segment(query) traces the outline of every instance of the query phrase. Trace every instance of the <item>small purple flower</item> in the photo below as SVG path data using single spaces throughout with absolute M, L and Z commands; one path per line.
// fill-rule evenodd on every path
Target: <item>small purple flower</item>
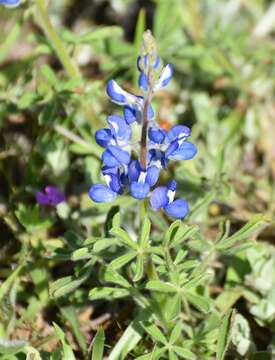
M 19 5 L 20 5 L 21 1 L 22 0 L 0 0 L 0 5 L 3 5 L 7 7 L 15 7 Z
M 46 206 L 44 205 L 54 206 L 58 205 L 60 203 L 65 201 L 65 197 L 64 193 L 60 191 L 57 187 L 52 185 L 49 185 L 45 187 L 44 191 L 40 191 L 36 192 L 36 201 L 41 205 Z

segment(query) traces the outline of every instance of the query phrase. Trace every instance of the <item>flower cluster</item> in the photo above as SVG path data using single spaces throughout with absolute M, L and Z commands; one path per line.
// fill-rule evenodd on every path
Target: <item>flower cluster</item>
M 174 200 L 176 189 L 176 182 L 172 181 L 166 186 L 157 187 L 152 191 L 158 180 L 161 169 L 166 169 L 170 160 L 188 160 L 193 158 L 197 151 L 195 145 L 187 140 L 190 135 L 190 128 L 179 124 L 167 131 L 158 126 L 151 103 L 154 94 L 159 90 L 167 86 L 173 74 L 173 69 L 171 65 L 161 66 L 161 60 L 156 54 L 153 37 L 147 31 L 144 38 L 142 55 L 138 57 L 137 66 L 139 73 L 139 86 L 143 96 L 138 96 L 130 93 L 121 88 L 114 80 L 110 80 L 107 85 L 107 94 L 113 102 L 123 107 L 123 116 L 112 115 L 107 118 L 108 128 L 98 130 L 95 135 L 96 142 L 104 148 L 102 156 L 103 167 L 102 172 L 106 185 L 96 184 L 91 187 L 89 193 L 90 198 L 96 202 L 107 202 L 112 201 L 119 195 L 128 192 L 136 199 L 142 200 L 150 196 L 150 204 L 155 211 L 162 209 L 170 216 L 177 218 L 184 218 L 188 212 L 188 203 L 183 199 Z M 139 146 L 132 141 L 132 126 L 135 122 L 141 125 L 141 138 Z M 138 150 L 139 155 L 136 159 L 133 155 Z
M 7 7 L 15 7 L 19 5 L 20 5 L 21 1 L 22 0 L 0 0 L 0 5 L 3 5 Z

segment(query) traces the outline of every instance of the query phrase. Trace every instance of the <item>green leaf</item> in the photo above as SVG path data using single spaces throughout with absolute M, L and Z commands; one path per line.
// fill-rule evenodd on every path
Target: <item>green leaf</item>
M 136 282 L 140 280 L 143 276 L 144 270 L 144 257 L 142 255 L 138 255 L 137 258 L 135 269 L 135 275 L 133 279 L 134 282 Z
M 100 299 L 111 300 L 128 296 L 129 295 L 129 291 L 125 289 L 120 288 L 104 287 L 100 288 L 96 287 L 97 288 L 93 288 L 89 293 L 89 299 L 92 300 L 96 300 Z
M 95 244 L 94 243 L 93 251 L 95 252 L 99 252 L 104 250 L 112 246 L 120 244 L 118 243 L 120 242 L 116 239 L 112 238 L 107 238 L 105 239 L 101 239 L 97 240 Z
M 114 270 L 116 270 L 122 267 L 128 263 L 133 259 L 135 258 L 137 254 L 134 252 L 129 252 L 125 254 L 112 261 L 108 266 Z
M 184 292 L 184 295 L 191 304 L 204 313 L 205 313 L 209 312 L 210 308 L 210 300 L 205 297 L 189 292 Z
M 230 342 L 231 322 L 233 311 L 231 308 L 226 314 L 223 319 L 219 330 L 219 334 L 218 338 L 217 349 L 216 360 L 223 360 Z
M 44 76 L 51 86 L 56 87 L 57 84 L 58 86 L 59 81 L 56 76 L 54 71 L 51 69 L 49 65 L 45 64 L 43 64 L 40 68 L 40 70 Z
M 144 322 L 142 325 L 143 327 L 150 336 L 157 341 L 161 342 L 164 346 L 165 345 L 168 343 L 165 337 L 158 327 L 157 326 L 153 324 L 148 322 Z
M 110 233 L 116 237 L 119 241 L 128 247 L 133 248 L 131 249 L 137 250 L 138 248 L 138 247 L 137 243 L 133 241 L 126 231 L 121 228 L 115 227 L 111 229 Z
M 105 338 L 104 330 L 101 328 L 99 328 L 93 340 L 92 347 L 92 355 L 91 360 L 99 360 L 103 359 L 104 346 Z
M 170 244 L 171 247 L 174 247 L 180 244 L 186 240 L 186 239 L 190 238 L 199 231 L 199 227 L 196 225 L 189 226 L 183 225 L 181 225 L 177 230 Z
M 59 279 L 50 285 L 50 293 L 52 297 L 57 298 L 67 295 L 67 294 L 72 292 L 75 290 L 83 283 L 87 280 L 92 270 L 91 266 L 84 268 L 80 271 L 80 275 L 78 277 L 70 276 L 69 276 Z
M 182 348 L 178 346 L 173 346 L 173 350 L 181 357 L 185 359 L 192 360 L 196 360 L 197 358 L 194 353 L 193 353 L 189 350 Z
M 227 238 L 223 238 L 217 243 L 216 244 L 216 248 L 219 250 L 223 250 L 231 247 L 238 241 L 240 241 L 247 238 L 247 237 L 251 235 L 251 233 L 266 225 L 269 220 L 266 216 L 262 215 L 258 215 L 254 217 L 245 225 L 238 231 L 231 236 Z
M 83 247 L 85 248 L 80 248 L 74 251 L 71 256 L 71 260 L 73 261 L 77 261 L 85 259 L 88 259 L 92 257 L 92 255 L 89 249 L 90 248 Z
M 121 275 L 116 271 L 113 271 L 113 269 L 109 267 L 102 269 L 101 272 L 102 280 L 105 282 L 110 282 L 115 284 L 126 288 L 130 288 L 131 286 L 129 282 Z
M 0 288 L 0 302 L 1 302 L 3 298 L 9 290 L 11 287 L 13 283 L 20 273 L 24 267 L 25 266 L 25 262 L 21 264 L 16 268 L 16 269 L 12 271 L 10 275 L 1 283 Z
M 15 354 L 23 350 L 28 343 L 27 341 L 21 340 L 8 340 L 0 339 L 0 354 L 9 355 Z
M 181 335 L 182 329 L 182 325 L 181 321 L 178 321 L 174 327 L 172 331 L 170 336 L 169 343 L 172 344 L 176 342 Z
M 180 294 L 176 294 L 174 295 L 169 297 L 167 301 L 166 309 L 165 314 L 168 321 L 174 320 L 174 319 L 178 317 L 181 311 L 181 296 Z
M 111 360 L 120 360 L 125 359 L 128 354 L 135 348 L 139 341 L 143 338 L 144 330 L 142 326 L 141 327 L 141 322 L 140 322 L 137 317 L 135 320 L 130 323 L 112 350 L 110 354 L 108 359 Z
M 71 347 L 67 341 L 65 337 L 65 335 L 61 328 L 55 323 L 53 323 L 53 324 L 55 331 L 56 334 L 59 340 L 61 341 L 63 349 L 63 358 L 67 360 L 75 360 L 75 357 L 73 351 Z
M 68 306 L 64 307 L 60 306 L 60 310 L 63 316 L 69 323 L 72 329 L 74 335 L 83 353 L 86 353 L 87 349 L 87 346 L 85 337 L 80 327 L 80 324 L 74 307 L 72 306 Z
M 176 220 L 171 224 L 165 234 L 165 243 L 170 242 L 172 241 L 174 237 L 181 225 L 181 220 Z
M 177 292 L 177 290 L 174 286 L 169 283 L 167 283 L 157 280 L 152 280 L 146 283 L 146 289 L 154 291 L 164 292 L 169 293 L 173 293 Z
M 146 249 L 149 245 L 149 238 L 151 226 L 151 222 L 150 222 L 149 218 L 146 217 L 144 220 L 141 233 L 140 242 L 139 244 L 142 249 Z

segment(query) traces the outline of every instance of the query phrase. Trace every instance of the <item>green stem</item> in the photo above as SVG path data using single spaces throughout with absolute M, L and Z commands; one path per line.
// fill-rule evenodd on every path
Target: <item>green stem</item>
M 50 20 L 46 6 L 45 1 L 43 0 L 34 0 L 37 10 L 37 14 L 41 23 L 41 26 L 46 34 L 58 57 L 64 68 L 69 76 L 74 79 L 77 78 L 82 78 L 78 68 L 70 58 L 68 53 L 59 36 L 55 30 Z

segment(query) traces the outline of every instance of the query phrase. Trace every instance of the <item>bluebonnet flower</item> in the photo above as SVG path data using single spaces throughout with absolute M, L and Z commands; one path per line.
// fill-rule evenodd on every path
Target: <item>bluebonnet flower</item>
M 3 5 L 7 7 L 15 7 L 19 5 L 20 5 L 21 1 L 22 0 L 0 0 L 0 5 Z
M 96 202 L 109 202 L 114 200 L 118 195 L 123 193 L 123 190 L 122 177 L 118 168 L 111 168 L 105 167 L 102 169 L 102 173 L 104 177 L 105 181 L 107 185 L 97 184 L 93 185 L 90 190 L 89 193 L 89 197 Z
M 155 211 L 162 209 L 170 216 L 177 218 L 184 218 L 188 212 L 188 203 L 182 199 L 174 200 L 176 188 L 176 182 L 172 181 L 166 186 L 154 187 L 158 180 L 161 169 L 166 169 L 170 160 L 190 160 L 196 155 L 197 150 L 194 144 L 188 141 L 190 134 L 190 128 L 179 124 L 167 131 L 158 126 L 155 120 L 155 115 L 150 102 L 157 91 L 167 86 L 173 76 L 173 67 L 169 64 L 161 68 L 161 59 L 157 56 L 154 41 L 150 33 L 145 32 L 142 55 L 138 57 L 137 66 L 140 74 L 138 82 L 142 95 L 136 95 L 128 92 L 119 86 L 116 81 L 110 80 L 107 84 L 107 94 L 113 102 L 123 107 L 123 116 L 112 115 L 107 118 L 108 128 L 99 129 L 95 134 L 96 142 L 104 148 L 102 156 L 103 167 L 102 174 L 105 179 L 106 185 L 96 184 L 91 187 L 89 193 L 90 198 L 96 202 L 109 202 L 114 200 L 117 196 L 126 192 L 135 198 L 141 200 L 151 196 L 150 204 Z M 132 144 L 132 133 L 131 126 L 135 122 L 141 125 L 141 141 L 137 149 L 137 144 Z M 139 158 L 133 157 L 132 150 L 139 150 Z
M 150 202 L 152 208 L 156 211 L 163 209 L 169 216 L 180 219 L 185 217 L 189 210 L 188 204 L 185 200 L 181 199 L 174 200 L 177 185 L 175 181 L 171 181 L 167 186 L 162 186 L 155 188 L 151 195 Z
M 65 196 L 57 187 L 52 185 L 47 185 L 43 191 L 37 191 L 35 197 L 36 197 L 36 201 L 41 205 L 45 205 L 54 206 L 58 205 L 60 203 L 65 201 Z

